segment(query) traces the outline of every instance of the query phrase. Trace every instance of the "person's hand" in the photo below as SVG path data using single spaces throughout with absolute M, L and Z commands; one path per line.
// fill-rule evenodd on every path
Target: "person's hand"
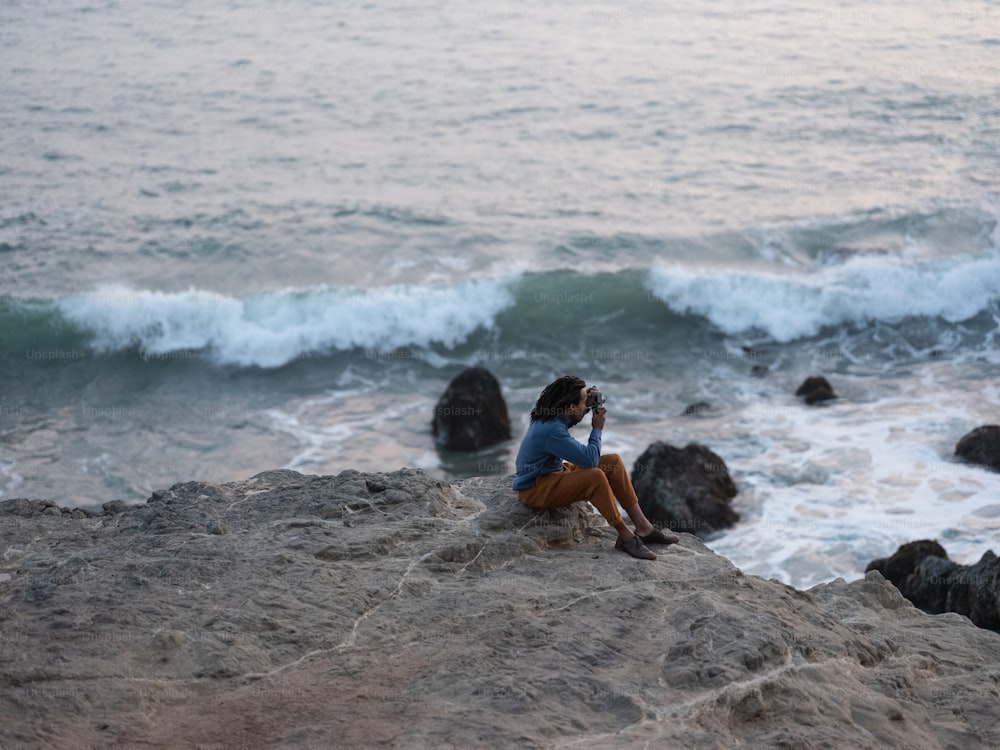
M 604 408 L 599 409 L 594 409 L 592 416 L 592 428 L 600 430 L 604 430 L 605 420 L 605 416 L 608 411 Z

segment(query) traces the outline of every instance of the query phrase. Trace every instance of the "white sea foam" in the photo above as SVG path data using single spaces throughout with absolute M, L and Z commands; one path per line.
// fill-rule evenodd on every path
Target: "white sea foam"
M 968 320 L 1000 298 L 1000 253 L 915 262 L 883 256 L 853 258 L 846 263 L 809 272 L 771 272 L 725 268 L 658 267 L 651 270 L 647 283 L 652 293 L 676 312 L 700 314 L 729 335 L 761 329 L 781 343 L 817 334 L 823 327 L 871 321 L 895 322 L 911 316 L 938 317 L 952 323 Z
M 12 461 L 0 461 L 0 477 L 2 477 L 2 485 L 0 485 L 0 498 L 8 496 L 19 488 L 23 483 L 23 477 L 16 472 L 16 462 Z
M 499 312 L 514 303 L 506 281 L 485 280 L 444 287 L 395 286 L 363 290 L 322 286 L 304 290 L 285 290 L 237 298 L 198 289 L 172 293 L 111 286 L 65 298 L 58 305 L 65 319 L 93 335 L 92 346 L 99 351 L 116 351 L 137 346 L 147 356 L 187 350 L 204 350 L 217 363 L 245 366 L 278 367 L 306 353 L 359 348 L 385 353 L 405 346 L 426 346 L 437 341 L 450 347 L 462 342 L 480 326 L 489 326 Z
M 370 383 L 346 390 L 337 390 L 318 396 L 298 400 L 266 412 L 272 428 L 293 438 L 296 444 L 292 457 L 284 464 L 284 468 L 315 473 L 335 473 L 347 468 L 372 465 L 388 469 L 404 464 L 438 468 L 440 459 L 428 461 L 427 438 L 429 417 L 434 405 L 433 394 L 413 394 L 407 398 L 386 402 L 378 383 Z M 404 463 L 397 457 L 408 456 Z
M 977 395 L 965 388 L 966 369 L 954 363 L 925 363 L 919 376 L 897 379 L 885 397 L 863 402 L 850 397 L 872 387 L 867 377 L 840 376 L 837 382 L 844 397 L 826 409 L 807 408 L 789 396 L 773 393 L 769 398 L 786 401 L 789 407 L 779 413 L 750 402 L 710 430 L 720 453 L 728 456 L 741 492 L 735 502 L 743 516 L 740 523 L 709 544 L 713 550 L 730 558 L 748 573 L 777 577 L 802 589 L 837 576 L 860 578 L 867 561 L 892 554 L 900 544 L 923 538 L 939 539 L 955 561 L 971 564 L 1000 541 L 1000 514 L 997 510 L 996 474 L 952 458 L 956 440 L 997 409 L 996 393 Z

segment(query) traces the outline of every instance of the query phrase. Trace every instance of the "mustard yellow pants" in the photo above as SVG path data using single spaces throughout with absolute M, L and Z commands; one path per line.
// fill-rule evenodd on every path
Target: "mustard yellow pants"
M 639 502 L 626 469 L 618 453 L 600 456 L 599 466 L 592 468 L 582 468 L 569 462 L 564 462 L 564 472 L 556 471 L 538 476 L 533 487 L 518 492 L 519 501 L 526 506 L 538 509 L 562 507 L 584 500 L 589 501 L 613 527 L 623 521 L 615 502 L 615 498 L 627 509 Z

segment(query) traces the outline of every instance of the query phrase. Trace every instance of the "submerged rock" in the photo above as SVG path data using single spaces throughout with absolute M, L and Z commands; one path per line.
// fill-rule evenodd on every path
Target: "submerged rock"
M 881 248 L 857 248 L 842 246 L 832 246 L 834 247 L 822 248 L 816 256 L 816 264 L 820 266 L 827 266 L 843 264 L 853 259 L 857 258 L 887 256 L 889 254 L 888 250 Z
M 977 428 L 962 437 L 956 446 L 955 451 L 956 455 L 970 462 L 986 466 L 995 470 L 1000 470 L 1000 426 L 994 425 L 985 425 Z
M 663 442 L 657 442 L 650 445 L 635 463 L 631 476 L 643 513 L 655 524 L 668 527 L 674 531 L 685 531 L 705 536 L 716 530 L 732 526 L 740 517 L 731 507 L 731 500 L 738 493 L 724 462 L 719 456 L 703 445 L 692 444 L 680 449 Z
M 943 547 L 935 541 L 922 540 L 903 544 L 891 557 L 871 561 L 865 571 L 877 570 L 898 588 L 905 597 L 918 607 L 932 614 L 954 612 L 969 617 L 977 626 L 1000 631 L 1000 561 L 992 551 L 987 551 L 977 563 L 966 566 L 951 561 Z
M 453 379 L 436 404 L 432 421 L 432 432 L 439 448 L 458 451 L 475 451 L 511 438 L 511 427 L 506 403 L 502 395 L 499 382 L 487 369 L 477 367 L 467 369 Z
M 714 411 L 714 407 L 710 403 L 702 401 L 692 403 L 685 407 L 680 416 L 698 417 L 707 416 Z
M 549 514 L 520 506 L 507 477 L 479 477 L 449 485 L 418 470 L 319 477 L 274 470 L 239 483 L 180 483 L 140 506 L 92 517 L 17 513 L 16 504 L 0 506 L 0 715 L 0 747 L 553 747 L 627 747 L 995 747 L 1000 739 L 995 717 L 1000 691 L 999 637 L 955 615 L 930 616 L 915 608 L 876 571 L 851 584 L 840 580 L 804 591 L 744 573 L 688 533 L 648 563 L 613 550 L 614 532 L 584 502 Z

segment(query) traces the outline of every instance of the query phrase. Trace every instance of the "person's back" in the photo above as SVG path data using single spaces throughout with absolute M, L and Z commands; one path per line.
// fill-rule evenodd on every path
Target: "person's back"
M 599 463 L 601 444 L 601 430 L 593 429 L 587 447 L 583 446 L 569 435 L 569 420 L 563 416 L 559 416 L 549 421 L 534 421 L 530 423 L 521 444 L 515 464 L 516 474 L 513 484 L 513 489 L 518 490 L 528 489 L 533 486 L 537 476 L 555 471 L 563 471 L 563 461 L 569 461 L 585 468 L 592 468 Z

